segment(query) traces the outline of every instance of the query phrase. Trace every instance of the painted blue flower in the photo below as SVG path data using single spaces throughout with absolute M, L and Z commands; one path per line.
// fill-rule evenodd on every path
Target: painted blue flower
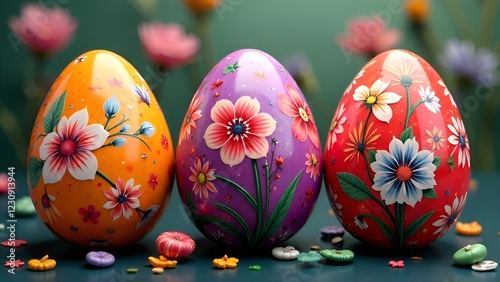
M 414 137 L 403 142 L 394 137 L 389 146 L 389 151 L 382 150 L 378 150 L 375 156 L 376 161 L 370 165 L 375 174 L 374 180 L 373 189 L 381 192 L 381 197 L 387 205 L 395 203 L 405 203 L 413 207 L 422 198 L 423 194 L 422 190 L 433 188 L 436 183 L 434 178 L 436 167 L 433 163 L 434 154 L 427 150 L 419 151 L 419 146 Z
M 120 110 L 120 104 L 117 98 L 113 95 L 106 100 L 103 106 L 107 118 L 111 118 L 115 117 L 116 113 Z
M 146 86 L 140 86 L 137 84 L 133 84 L 135 85 L 130 86 L 130 89 L 145 103 L 149 106 L 150 106 L 150 98 L 148 90 L 144 87 Z
M 139 221 L 137 224 L 137 229 L 141 227 L 146 223 L 149 222 L 159 209 L 159 205 L 153 205 L 145 211 L 143 211 L 143 215 L 141 216 Z
M 126 133 L 130 130 L 130 126 L 126 124 L 125 125 L 124 124 L 120 130 L 120 133 Z
M 146 121 L 146 122 L 141 123 L 140 127 L 138 131 L 138 133 L 147 136 L 145 137 L 150 137 L 154 134 L 155 130 L 155 128 L 151 123 Z
M 487 87 L 496 85 L 498 81 L 498 77 L 496 71 L 499 65 L 499 59 L 496 54 L 485 48 L 480 48 L 476 50 L 474 44 L 468 40 L 460 41 L 456 39 L 451 39 L 447 41 L 440 59 L 442 65 L 457 76 L 468 79 L 477 84 Z
M 119 138 L 115 138 L 112 142 L 112 146 L 118 148 L 124 146 L 126 143 L 126 139 L 121 137 L 117 137 Z

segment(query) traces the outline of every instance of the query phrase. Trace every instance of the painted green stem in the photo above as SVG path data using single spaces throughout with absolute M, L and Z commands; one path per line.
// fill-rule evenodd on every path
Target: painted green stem
M 120 132 L 112 134 L 111 134 L 107 137 L 109 138 L 117 136 L 126 136 L 131 137 L 137 139 L 143 143 L 149 150 L 151 150 L 149 146 L 144 140 L 137 136 L 133 134 L 124 133 Z
M 108 129 L 106 130 L 110 131 L 124 123 L 125 122 L 130 120 L 128 119 L 126 119 L 125 116 L 126 115 L 124 115 L 121 121 L 115 125 Z
M 215 179 L 219 179 L 228 184 L 241 194 L 250 204 L 255 211 L 257 211 L 257 203 L 253 197 L 241 186 L 235 182 L 227 178 L 220 175 L 213 175 L 217 178 Z
M 410 109 L 409 111 L 409 115 L 407 116 L 411 116 L 415 110 L 420 104 L 425 102 L 425 100 L 421 99 L 423 100 L 420 100 L 413 105 Z M 406 125 L 405 129 L 409 128 Z
M 98 169 L 96 172 L 97 176 L 98 175 L 111 185 L 114 188 L 116 188 L 116 186 L 114 182 L 112 181 L 106 176 L 101 172 Z
M 411 106 L 410 102 L 410 97 L 409 86 L 405 86 L 404 85 L 406 94 L 407 102 L 407 111 L 405 120 L 404 129 L 407 129 L 408 127 L 410 115 L 411 114 L 410 111 Z
M 263 206 L 262 201 L 262 193 L 261 189 L 259 173 L 258 169 L 257 160 L 253 159 L 252 158 L 252 162 L 254 178 L 256 190 L 257 208 L 257 217 L 255 230 L 254 235 L 252 239 L 252 245 L 255 245 L 258 241 L 259 239 L 262 226 L 262 220 L 263 216 L 262 211 Z
M 270 176 L 271 178 L 269 165 L 266 160 L 265 166 L 266 182 L 266 202 L 264 212 L 264 219 L 263 221 L 265 226 L 266 224 L 266 222 L 269 215 L 268 214 L 269 207 L 270 189 Z
M 403 247 L 404 239 L 404 226 L 405 208 L 405 204 L 395 203 L 395 210 L 397 221 L 397 228 L 396 232 L 397 236 L 397 242 L 398 246 L 396 247 Z

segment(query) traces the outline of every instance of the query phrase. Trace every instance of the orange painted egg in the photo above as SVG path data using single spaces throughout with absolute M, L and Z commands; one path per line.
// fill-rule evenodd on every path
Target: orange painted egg
M 325 148 L 324 161 L 326 187 L 330 202 L 338 219 L 347 231 L 363 242 L 380 247 L 393 248 L 420 247 L 430 244 L 446 233 L 458 218 L 464 207 L 470 180 L 471 166 L 468 140 L 462 119 L 453 98 L 443 81 L 432 67 L 418 55 L 404 50 L 391 50 L 378 55 L 364 66 L 349 85 L 340 101 L 332 121 Z
M 40 109 L 32 132 L 28 160 L 28 179 L 30 194 L 39 217 L 54 234 L 71 243 L 86 247 L 118 247 L 134 243 L 150 232 L 159 220 L 169 200 L 173 183 L 174 154 L 169 129 L 161 109 L 147 83 L 132 65 L 115 53 L 102 50 L 95 50 L 83 54 L 70 63 L 57 78 L 48 93 Z

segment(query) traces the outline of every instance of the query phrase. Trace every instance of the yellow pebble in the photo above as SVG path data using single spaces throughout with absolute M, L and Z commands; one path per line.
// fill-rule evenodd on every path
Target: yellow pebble
M 160 274 L 164 272 L 164 269 L 160 267 L 155 267 L 152 269 L 152 273 L 156 274 Z
M 309 248 L 312 250 L 320 250 L 321 249 L 320 246 L 314 245 Z

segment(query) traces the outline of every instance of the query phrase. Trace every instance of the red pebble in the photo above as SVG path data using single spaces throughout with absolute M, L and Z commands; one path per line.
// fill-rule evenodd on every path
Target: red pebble
M 396 261 L 392 260 L 390 261 L 389 261 L 388 265 L 392 268 L 403 268 L 404 266 L 404 261 L 402 260 Z

